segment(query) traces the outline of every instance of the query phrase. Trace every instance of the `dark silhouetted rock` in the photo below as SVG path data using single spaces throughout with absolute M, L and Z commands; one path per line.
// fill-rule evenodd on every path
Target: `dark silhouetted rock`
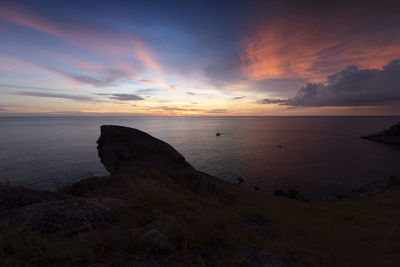
M 397 124 L 392 126 L 387 130 L 375 134 L 364 136 L 361 137 L 361 138 L 379 142 L 391 144 L 400 144 L 400 123 Z
M 173 246 L 166 236 L 161 233 L 155 229 L 153 229 L 143 234 L 140 238 L 140 244 L 142 248 L 148 251 L 153 252 L 165 254 L 171 253 L 173 250 Z
M 101 134 L 97 142 L 98 146 L 98 154 L 105 168 L 112 174 L 128 174 L 147 169 L 156 169 L 162 173 L 168 173 L 169 170 L 172 170 L 174 174 L 178 174 L 184 176 L 190 180 L 190 189 L 199 194 L 215 193 L 217 191 L 216 187 L 212 182 L 215 178 L 207 174 L 197 171 L 186 161 L 184 157 L 171 146 L 165 142 L 158 139 L 146 133 L 136 129 L 126 127 L 110 125 L 103 125 L 101 128 Z
M 98 154 L 104 166 L 111 174 L 122 173 L 128 173 L 139 170 L 149 168 L 161 169 L 170 168 L 188 169 L 193 170 L 189 163 L 186 162 L 184 157 L 171 146 L 165 142 L 153 137 L 146 133 L 136 129 L 126 127 L 109 125 L 103 125 L 101 128 L 101 135 L 97 142 L 98 146 Z

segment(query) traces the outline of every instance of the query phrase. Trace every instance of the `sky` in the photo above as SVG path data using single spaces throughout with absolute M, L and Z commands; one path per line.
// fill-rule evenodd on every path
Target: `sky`
M 400 115 L 400 1 L 305 1 L 301 0 L 259 1 L 166 1 L 50 0 L 0 0 L 0 116 L 17 115 L 140 115 L 177 116 L 366 115 Z

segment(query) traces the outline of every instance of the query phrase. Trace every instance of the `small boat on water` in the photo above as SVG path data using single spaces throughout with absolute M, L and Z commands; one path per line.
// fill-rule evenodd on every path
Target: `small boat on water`
M 221 135 L 218 131 L 218 133 L 216 133 L 216 136 L 220 136 Z

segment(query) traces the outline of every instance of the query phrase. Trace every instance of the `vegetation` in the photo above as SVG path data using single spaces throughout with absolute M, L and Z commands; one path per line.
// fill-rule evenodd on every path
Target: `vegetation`
M 65 188 L 63 192 L 75 195 L 93 197 L 100 193 L 98 189 L 118 185 L 121 190 L 108 190 L 108 196 L 122 198 L 129 204 L 130 210 L 121 215 L 119 225 L 82 233 L 64 240 L 55 240 L 50 236 L 44 236 L 29 229 L 10 226 L 2 234 L 0 241 L 0 266 L 34 265 L 58 263 L 77 263 L 86 264 L 99 262 L 114 263 L 115 258 L 128 255 L 134 255 L 139 258 L 157 257 L 146 252 L 140 245 L 140 236 L 145 232 L 154 228 L 166 235 L 175 248 L 174 254 L 160 256 L 162 261 L 174 266 L 218 265 L 219 260 L 230 266 L 245 266 L 251 264 L 243 254 L 244 248 L 271 253 L 287 264 L 298 264 L 314 266 L 396 266 L 400 261 L 400 215 L 398 211 L 400 207 L 400 190 L 360 199 L 344 199 L 328 202 L 304 202 L 270 195 L 219 181 L 216 186 L 221 190 L 220 194 L 200 196 L 187 189 L 186 177 L 171 173 L 167 176 L 153 170 L 130 176 L 112 177 L 106 180 L 93 178 Z

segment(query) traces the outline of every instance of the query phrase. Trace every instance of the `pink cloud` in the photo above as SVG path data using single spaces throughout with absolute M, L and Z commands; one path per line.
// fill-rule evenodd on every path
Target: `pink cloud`
M 352 12 L 344 11 L 338 14 L 334 14 L 328 17 L 312 16 L 294 12 L 273 19 L 267 23 L 257 20 L 252 23 L 251 31 L 242 39 L 243 51 L 241 55 L 242 71 L 249 79 L 258 80 L 275 78 L 279 79 L 284 78 L 299 79 L 303 78 L 313 81 L 322 81 L 326 75 L 349 65 L 357 65 L 363 68 L 376 68 L 400 56 L 400 38 L 393 38 L 385 43 L 371 42 L 371 40 L 383 40 L 387 36 L 393 35 L 393 29 L 388 28 L 381 31 L 369 32 L 366 19 L 355 21 Z M 358 29 L 363 28 L 364 32 Z

